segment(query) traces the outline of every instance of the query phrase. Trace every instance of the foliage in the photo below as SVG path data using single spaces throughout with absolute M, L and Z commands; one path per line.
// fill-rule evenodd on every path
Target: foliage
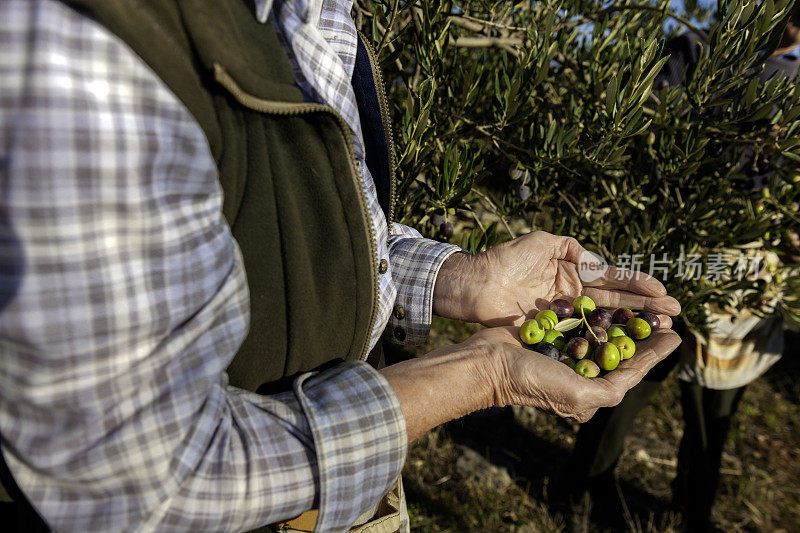
M 710 14 L 707 5 L 687 1 L 683 13 L 672 12 L 668 1 L 620 0 L 614 3 L 574 0 L 514 3 L 494 0 L 412 2 L 356 2 L 355 17 L 365 34 L 373 39 L 381 60 L 393 115 L 398 167 L 398 220 L 417 226 L 425 235 L 437 236 L 429 216 L 437 211 L 456 221 L 461 234 L 453 238 L 475 253 L 514 235 L 515 220 L 529 227 L 577 237 L 587 247 L 621 264 L 641 255 L 644 272 L 651 269 L 650 258 L 672 260 L 659 275 L 683 304 L 686 322 L 701 328 L 705 321 L 704 303 L 769 313 L 778 309 L 800 322 L 800 278 L 796 267 L 797 243 L 793 234 L 800 226 L 800 92 L 786 79 L 757 83 L 763 60 L 778 45 L 788 1 L 719 0 L 698 64 L 686 72 L 683 87 L 654 87 L 653 81 L 666 60 L 662 53 L 665 36 L 692 29 Z M 687 280 L 685 259 L 698 254 L 704 263 L 741 250 L 783 260 L 761 270 L 758 280 L 709 275 Z M 748 176 L 763 167 L 776 169 L 765 190 L 747 190 Z M 529 199 L 519 192 L 522 184 L 531 189 Z

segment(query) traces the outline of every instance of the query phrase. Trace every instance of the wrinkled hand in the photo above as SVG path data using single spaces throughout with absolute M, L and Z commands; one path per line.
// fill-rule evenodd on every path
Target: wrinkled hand
M 636 385 L 653 366 L 663 359 L 680 344 L 680 337 L 671 330 L 663 329 L 656 330 L 647 340 L 637 342 L 637 352 L 632 358 L 624 361 L 613 371 L 604 376 L 591 379 L 580 376 L 566 365 L 525 348 L 518 339 L 518 327 L 500 327 L 481 330 L 465 342 L 482 348 L 487 355 L 485 371 L 494 391 L 494 406 L 523 405 L 531 406 L 582 422 L 586 421 L 601 407 L 609 407 L 619 403 L 627 391 Z
M 584 249 L 574 238 L 557 236 L 541 231 L 536 231 L 500 245 L 478 255 L 454 254 L 444 263 L 437 279 L 434 295 L 434 311 L 441 316 L 480 323 L 488 326 L 519 325 L 538 310 L 545 309 L 552 300 L 560 298 L 571 300 L 579 295 L 586 295 L 593 299 L 599 307 L 642 309 L 658 314 L 665 329 L 672 325 L 670 317 L 680 313 L 680 305 L 675 299 L 666 295 L 666 290 L 658 280 L 645 274 L 609 267 L 602 277 L 592 282 L 583 282 L 579 276 L 577 264 Z

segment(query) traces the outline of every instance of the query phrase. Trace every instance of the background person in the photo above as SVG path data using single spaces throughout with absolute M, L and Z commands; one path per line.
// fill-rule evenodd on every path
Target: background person
M 623 526 L 625 513 L 616 485 L 614 471 L 624 447 L 624 441 L 638 413 L 672 370 L 678 365 L 684 428 L 678 452 L 677 474 L 673 484 L 673 501 L 683 514 L 688 531 L 707 531 L 712 528 L 710 517 L 718 485 L 721 456 L 731 422 L 747 385 L 768 370 L 780 357 L 783 351 L 783 331 L 781 318 L 763 318 L 730 309 L 711 309 L 710 336 L 698 336 L 681 327 L 677 328 L 684 340 L 679 350 L 657 365 L 615 408 L 601 409 L 592 420 L 581 426 L 573 451 L 572 462 L 575 469 L 575 483 L 572 488 L 574 510 L 579 514 L 584 491 L 589 493 L 594 516 L 600 521 Z M 778 25 L 778 31 L 783 31 L 781 42 L 775 52 L 766 59 L 761 77 L 762 82 L 774 76 L 795 77 L 800 66 L 800 57 L 791 52 L 800 45 L 800 3 L 795 3 L 785 27 Z M 700 38 L 688 32 L 668 42 L 664 51 L 671 56 L 655 80 L 655 87 L 681 85 L 685 69 L 699 60 L 701 52 Z M 752 162 L 746 161 L 741 165 L 748 168 L 750 189 L 767 184 L 764 178 L 773 172 L 767 168 L 755 172 L 749 169 Z

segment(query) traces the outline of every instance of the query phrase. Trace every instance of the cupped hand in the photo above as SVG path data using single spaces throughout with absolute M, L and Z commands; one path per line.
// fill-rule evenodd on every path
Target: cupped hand
M 619 403 L 627 391 L 638 384 L 651 368 L 677 348 L 681 341 L 676 333 L 668 329 L 655 330 L 646 340 L 637 342 L 637 352 L 632 358 L 624 361 L 613 371 L 599 377 L 591 379 L 582 377 L 566 365 L 524 347 L 518 339 L 518 327 L 498 327 L 483 330 L 475 334 L 467 342 L 481 347 L 487 355 L 484 369 L 494 391 L 494 406 L 521 405 L 531 406 L 582 422 L 586 421 L 601 407 L 610 407 Z
M 585 250 L 574 238 L 558 236 L 541 231 L 535 231 L 476 255 L 454 254 L 445 262 L 438 276 L 434 293 L 434 310 L 442 316 L 481 323 L 488 326 L 518 325 L 554 300 L 560 298 L 571 300 L 579 295 L 590 296 L 599 307 L 614 308 L 623 307 L 645 310 L 659 315 L 665 328 L 672 325 L 670 317 L 680 313 L 680 304 L 667 294 L 662 284 L 654 278 L 643 273 L 609 267 L 602 276 L 592 281 L 582 281 L 577 265 Z

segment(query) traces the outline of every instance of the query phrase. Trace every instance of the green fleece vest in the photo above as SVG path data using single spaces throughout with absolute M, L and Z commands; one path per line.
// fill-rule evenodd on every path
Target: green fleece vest
M 89 14 L 127 43 L 183 102 L 205 133 L 218 168 L 224 196 L 223 212 L 242 251 L 249 286 L 251 319 L 249 333 L 228 370 L 231 384 L 254 391 L 262 384 L 320 366 L 335 357 L 364 358 L 376 307 L 375 239 L 367 214 L 364 194 L 357 177 L 350 133 L 344 121 L 328 107 L 304 102 L 271 23 L 258 23 L 251 5 L 239 0 L 67 0 L 70 5 Z

